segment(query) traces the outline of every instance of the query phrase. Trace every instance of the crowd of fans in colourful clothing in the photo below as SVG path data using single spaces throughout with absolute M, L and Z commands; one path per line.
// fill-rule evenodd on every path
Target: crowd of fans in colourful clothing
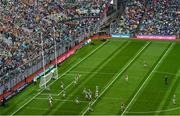
M 179 10 L 180 2 L 179 0 L 147 0 L 147 2 L 146 2 L 143 0 L 139 0 L 135 1 L 128 3 L 124 14 L 117 19 L 116 21 L 111 24 L 111 33 L 130 34 L 135 36 L 138 35 L 165 35 L 163 36 L 170 35 L 176 35 L 177 39 L 178 38 L 180 37 L 180 14 Z
M 124 14 L 123 14 L 117 19 L 116 20 L 116 21 L 111 24 L 111 32 L 114 33 L 128 34 L 133 33 L 137 30 L 136 29 L 138 26 L 142 17 L 143 17 L 144 11 L 144 3 L 139 1 L 133 1 L 128 3 L 126 8 Z
M 22 72 L 29 67 L 35 64 L 42 59 L 41 55 L 42 47 L 41 43 L 43 42 L 43 48 L 46 55 L 54 53 L 54 49 L 52 49 L 55 45 L 55 40 L 57 44 L 57 48 L 60 48 L 65 45 L 69 43 L 87 35 L 95 30 L 98 23 L 101 19 L 101 14 L 103 14 L 106 4 L 109 0 L 43 0 L 0 0 L 0 57 L 0 77 L 7 76 L 11 71 L 11 75 L 17 74 L 21 71 Z M 128 2 L 124 13 L 115 21 L 111 24 L 110 29 L 111 33 L 129 34 L 134 36 L 137 35 L 176 35 L 178 39 L 180 35 L 179 29 L 180 17 L 179 7 L 180 3 L 179 0 L 147 0 L 147 2 L 144 0 L 136 0 Z
M 36 59 L 34 63 L 38 62 L 37 56 L 41 56 L 42 47 L 41 43 L 43 42 L 43 48 L 46 55 L 54 52 L 55 51 L 49 48 L 53 48 L 55 44 L 54 39 L 57 43 L 57 47 L 61 48 L 64 45 L 66 45 L 66 43 L 74 41 L 80 37 L 94 31 L 94 28 L 100 19 L 100 17 L 105 7 L 106 0 L 93 0 L 89 1 L 85 0 L 1 0 L 0 3 L 0 51 L 4 51 L 0 55 L 0 77 L 3 77 L 5 75 L 9 76 L 8 73 L 13 72 L 10 74 L 15 74 L 21 71 L 23 72 L 26 68 L 33 66 L 32 59 Z M 38 59 L 42 61 L 42 58 Z

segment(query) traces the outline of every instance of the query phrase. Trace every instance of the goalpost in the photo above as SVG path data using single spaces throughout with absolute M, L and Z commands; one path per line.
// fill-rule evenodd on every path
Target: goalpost
M 43 67 L 44 73 L 40 80 L 39 86 L 40 88 L 44 88 L 50 90 L 50 89 L 51 88 L 47 87 L 47 83 L 52 79 L 57 79 L 58 78 L 58 74 L 57 59 L 57 51 L 56 44 L 57 46 L 56 42 L 55 35 L 56 30 L 55 32 L 55 27 L 53 27 L 53 32 L 54 32 L 53 36 L 54 36 L 55 50 L 55 54 L 56 68 L 55 68 L 46 74 L 45 69 L 44 53 L 43 45 L 42 32 L 40 33 L 41 39 L 42 52 L 43 62 Z
M 44 89 L 48 88 L 47 85 L 47 83 L 53 79 L 57 79 L 57 77 L 56 68 L 55 68 L 49 72 L 48 73 L 43 75 L 40 79 L 39 87 L 42 88 L 46 88 Z

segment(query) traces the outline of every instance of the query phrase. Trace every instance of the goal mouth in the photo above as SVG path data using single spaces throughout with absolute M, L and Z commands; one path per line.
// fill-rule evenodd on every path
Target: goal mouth
M 39 87 L 42 88 L 48 89 L 47 83 L 51 81 L 51 80 L 55 80 L 59 77 L 58 76 L 56 72 L 57 69 L 55 68 L 53 69 L 47 73 L 43 75 L 40 79 Z

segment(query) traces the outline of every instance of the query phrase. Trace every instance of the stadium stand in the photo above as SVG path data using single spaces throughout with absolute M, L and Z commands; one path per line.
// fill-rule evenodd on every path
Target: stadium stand
M 111 25 L 111 33 L 115 33 L 116 35 L 116 33 L 127 34 L 133 34 L 136 30 L 138 26 L 139 25 L 144 13 L 144 2 L 140 1 L 133 1 L 128 3 L 126 8 L 124 14 L 123 14 L 116 20 Z
M 41 55 L 42 48 L 41 44 L 43 39 L 43 45 L 44 55 L 52 56 L 45 60 L 46 64 L 51 61 L 54 57 L 54 48 L 55 44 L 54 37 L 56 41 L 57 50 L 61 50 L 57 53 L 59 55 L 71 48 L 75 43 L 80 42 L 80 38 L 84 38 L 94 32 L 101 19 L 101 14 L 103 14 L 107 1 L 108 0 L 95 0 L 91 1 L 81 0 L 61 0 L 61 2 L 54 0 L 39 0 L 38 2 L 34 0 L 2 0 L 0 3 L 0 42 L 1 40 L 0 50 L 5 52 L 1 52 L 0 57 L 0 91 L 0 95 L 6 90 L 10 90 L 11 88 L 42 67 L 42 53 Z M 9 80 L 13 80 L 10 83 Z
M 124 14 L 122 15 L 116 20 L 111 24 L 111 28 L 110 29 L 112 34 L 114 33 L 125 34 L 129 34 L 133 36 L 138 35 L 176 35 L 178 39 L 180 35 L 179 28 L 180 28 L 178 22 L 179 24 L 179 11 L 178 13 L 179 1 L 177 0 L 161 0 L 163 1 L 155 0 L 150 0 L 146 2 L 142 1 L 143 0 L 139 0 L 137 1 L 133 1 L 128 3 Z
M 178 3 L 177 5 L 178 0 L 163 0 L 161 3 L 160 1 L 158 2 L 153 4 L 153 2 L 152 1 L 148 1 L 146 11 L 148 13 L 146 13 L 140 26 L 140 28 L 138 34 L 143 35 L 175 35 L 179 36 L 178 33 L 178 29 L 180 28 L 178 23 L 178 14 L 174 11 L 178 11 Z

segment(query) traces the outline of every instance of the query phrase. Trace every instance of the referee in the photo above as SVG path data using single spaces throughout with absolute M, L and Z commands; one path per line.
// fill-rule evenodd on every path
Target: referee
M 168 82 L 168 78 L 166 74 L 165 79 L 165 83 L 167 86 Z

